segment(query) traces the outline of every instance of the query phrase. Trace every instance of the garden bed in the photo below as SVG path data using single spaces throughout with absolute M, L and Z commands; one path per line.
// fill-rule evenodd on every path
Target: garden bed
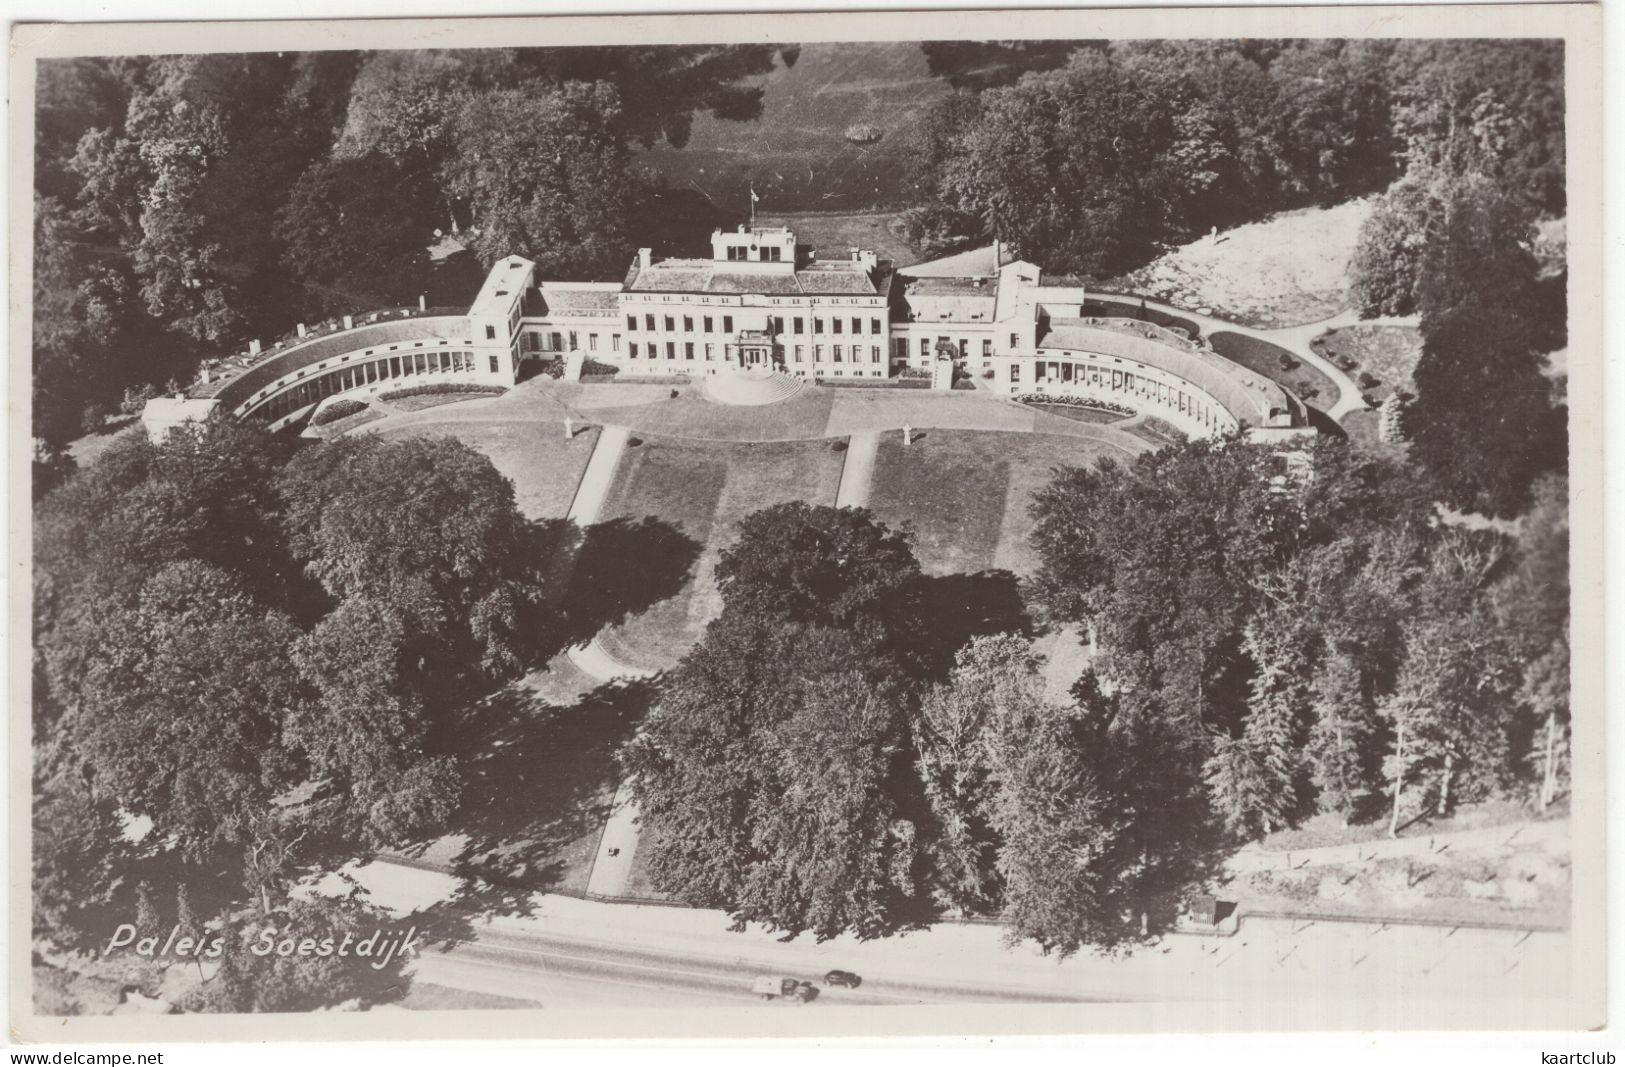
M 1104 424 L 1118 422 L 1138 414 L 1133 409 L 1110 402 L 1044 394 L 1023 394 L 1012 398 L 1018 403 L 1051 414 L 1085 423 Z
M 1190 439 L 1185 432 L 1159 418 L 1147 417 L 1142 422 L 1126 428 L 1126 432 L 1130 433 L 1158 447 L 1182 444 Z
M 819 378 L 815 379 L 815 384 L 826 387 L 845 388 L 882 388 L 927 389 L 931 387 L 931 381 L 927 378 L 895 378 L 866 380 L 858 379 L 841 379 Z
M 1323 372 L 1305 362 L 1288 350 L 1270 342 L 1247 335 L 1226 331 L 1218 331 L 1209 336 L 1209 340 L 1216 353 L 1287 388 L 1312 406 L 1328 410 L 1336 406 L 1342 396 L 1338 384 Z
M 1314 339 L 1310 344 L 1318 354 L 1353 374 L 1368 397 L 1379 404 L 1397 389 L 1414 393 L 1413 373 L 1421 353 L 1421 336 L 1418 328 L 1401 326 L 1356 325 L 1330 331 Z
M 1151 323 L 1164 328 L 1183 331 L 1190 340 L 1197 340 L 1201 335 L 1200 327 L 1193 321 L 1150 306 L 1144 307 L 1130 295 L 1118 300 L 1095 298 L 1087 300 L 1083 306 L 1083 315 L 1089 317 L 1128 318 Z

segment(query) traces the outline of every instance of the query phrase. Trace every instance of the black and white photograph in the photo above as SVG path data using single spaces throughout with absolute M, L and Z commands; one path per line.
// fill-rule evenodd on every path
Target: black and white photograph
M 571 1037 L 1582 1028 L 1604 1024 L 1600 9 L 1586 4 L 1433 9 L 989 12 L 11 27 L 11 1028 L 19 1040 L 277 1040 L 299 1035 Z

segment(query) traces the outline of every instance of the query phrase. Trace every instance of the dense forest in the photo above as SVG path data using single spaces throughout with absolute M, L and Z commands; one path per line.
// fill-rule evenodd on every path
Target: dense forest
M 922 243 L 944 248 L 996 234 L 1047 268 L 1102 279 L 1188 238 L 1295 206 L 1377 197 L 1352 267 L 1353 297 L 1365 313 L 1418 314 L 1423 338 L 1406 458 L 1378 457 L 1329 434 L 1304 447 L 1302 468 L 1241 439 L 1173 446 L 1128 462 L 1058 470 L 1034 507 L 1040 569 L 1016 615 L 956 624 L 908 538 L 860 510 L 783 505 L 753 514 L 716 569 L 723 611 L 676 670 L 624 754 L 641 806 L 650 877 L 660 890 L 789 932 L 880 936 L 947 913 L 1002 916 L 1014 935 L 1060 952 L 1132 942 L 1237 844 L 1323 813 L 1351 822 L 1400 821 L 1497 796 L 1544 808 L 1565 792 L 1568 743 L 1568 541 L 1565 413 L 1542 356 L 1565 345 L 1564 276 L 1531 252 L 1533 224 L 1564 213 L 1562 51 L 1545 41 L 1250 41 L 925 47 L 956 87 L 921 126 L 912 225 Z M 718 222 L 711 207 L 638 165 L 640 147 L 684 144 L 696 113 L 747 122 L 761 102 L 750 82 L 795 49 L 746 47 L 178 56 L 53 61 L 40 66 L 35 231 L 34 426 L 45 462 L 35 488 L 35 932 L 63 948 L 85 947 L 116 911 L 167 923 L 237 922 L 243 903 L 329 909 L 336 929 L 365 921 L 356 904 L 289 903 L 298 876 L 441 831 L 468 784 L 452 740 L 467 706 L 603 624 L 553 586 L 561 531 L 526 521 L 489 458 L 451 439 L 346 438 L 303 446 L 221 419 L 156 440 L 122 435 L 82 472 L 59 461 L 62 446 L 210 353 L 310 318 L 454 291 L 498 255 L 522 251 L 550 274 L 617 277 L 636 243 L 675 247 Z M 237 954 L 200 1008 L 292 1010 L 368 993 L 343 975 L 294 975 Z M 1045 624 L 1091 631 L 1100 654 L 1063 700 L 1046 691 L 1029 638 Z M 1508 533 L 1442 521 L 1438 504 L 1522 520 Z M 455 228 L 467 252 L 437 261 L 429 246 Z M 1009 62 L 1009 78 L 973 74 L 991 53 Z M 132 816 L 152 823 L 139 844 L 125 832 Z
M 1545 808 L 1566 782 L 1568 688 L 1566 484 L 1546 480 L 1520 536 L 1470 532 L 1436 521 L 1434 488 L 1413 469 L 1325 440 L 1308 451 L 1310 477 L 1292 476 L 1275 449 L 1232 442 L 1163 450 L 1126 463 L 1060 471 L 1035 504 L 1042 569 L 1025 596 L 1038 619 L 1091 626 L 1102 653 L 1062 702 L 1048 696 L 1022 623 L 992 619 L 964 645 L 936 609 L 907 539 L 859 511 L 786 505 L 751 515 L 717 569 L 724 611 L 673 674 L 630 751 L 654 884 L 683 898 L 793 933 L 883 935 L 943 913 L 1002 916 L 1014 936 L 1062 953 L 1122 944 L 1171 921 L 1183 896 L 1235 845 L 1325 811 L 1348 823 L 1445 815 L 1464 803 L 1511 796 Z
M 114 412 L 126 393 L 188 376 L 200 355 L 287 331 L 295 322 L 431 296 L 466 300 L 481 263 L 518 250 L 554 274 L 616 278 L 636 245 L 683 248 L 723 219 L 701 193 L 669 187 L 635 155 L 640 147 L 685 145 L 696 112 L 747 123 L 762 112 L 756 77 L 795 60 L 797 49 L 771 46 L 206 55 L 57 60 L 40 64 L 37 90 L 34 421 L 36 437 L 58 447 Z M 1466 201 L 1520 239 L 1534 218 L 1564 213 L 1561 45 L 1536 41 L 1257 41 L 922 44 L 931 70 L 954 88 L 915 130 L 912 229 L 923 247 L 948 247 L 994 234 L 1050 270 L 1105 278 L 1191 237 L 1291 207 L 1383 194 L 1356 261 L 1356 299 L 1368 310 L 1404 314 L 1417 307 L 1422 254 Z M 431 262 L 435 234 L 456 228 L 474 256 Z

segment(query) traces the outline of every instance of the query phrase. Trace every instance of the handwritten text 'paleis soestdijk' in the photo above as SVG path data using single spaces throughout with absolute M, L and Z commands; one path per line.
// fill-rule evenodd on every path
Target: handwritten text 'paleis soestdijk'
M 256 956 L 318 959 L 331 957 L 365 959 L 373 969 L 382 969 L 398 957 L 404 959 L 416 956 L 421 939 L 414 925 L 404 933 L 397 930 L 376 929 L 366 936 L 347 931 L 341 935 L 303 936 L 267 925 L 248 946 L 248 951 Z M 154 936 L 139 937 L 135 924 L 123 923 L 118 926 L 102 951 L 103 957 L 119 950 L 150 958 L 193 959 L 216 959 L 224 954 L 225 936 L 183 936 L 179 924 L 172 928 L 164 940 Z

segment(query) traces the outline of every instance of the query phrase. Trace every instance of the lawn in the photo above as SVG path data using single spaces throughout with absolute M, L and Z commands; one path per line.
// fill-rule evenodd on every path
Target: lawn
M 916 536 L 915 552 L 928 575 L 971 573 L 997 568 L 1025 575 L 1035 570 L 1038 562 L 1027 540 L 1033 524 L 1027 509 L 1035 492 L 1050 481 L 1052 466 L 1061 465 L 1087 466 L 1103 455 L 1122 457 L 1120 450 L 1090 439 L 1056 435 L 943 430 L 929 430 L 916 436 L 914 444 L 903 447 L 899 435 L 886 435 L 879 445 L 869 504 L 879 519 L 892 525 L 911 524 Z
M 419 423 L 378 431 L 387 434 L 452 435 L 489 456 L 498 470 L 514 482 L 517 502 L 523 514 L 534 520 L 561 519 L 566 515 L 600 430 L 595 426 L 577 432 L 572 439 L 565 441 L 560 424 L 527 419 L 508 421 L 455 421 Z
M 1315 351 L 1358 378 L 1361 373 L 1368 374 L 1377 381 L 1364 389 L 1365 393 L 1379 403 L 1397 389 L 1414 392 L 1412 376 L 1421 353 L 1421 332 L 1414 327 L 1357 325 L 1329 331 L 1310 342 Z
M 645 584 L 675 586 L 674 593 L 599 635 L 608 651 L 627 662 L 656 669 L 671 667 L 692 645 L 721 607 L 714 583 L 714 568 L 720 549 L 733 541 L 735 524 L 747 514 L 776 503 L 798 500 L 833 505 L 845 454 L 829 440 L 748 444 L 707 442 L 646 437 L 626 452 L 601 514 L 601 525 L 620 521 L 627 532 L 628 555 L 637 551 L 633 538 L 651 537 L 680 538 L 697 553 L 686 575 L 653 574 Z M 658 553 L 668 559 L 682 555 L 667 548 Z
M 1329 411 L 1340 400 L 1340 390 L 1336 382 L 1321 371 L 1304 362 L 1287 350 L 1268 341 L 1229 331 L 1219 331 L 1210 335 L 1209 341 L 1217 353 L 1288 388 L 1314 407 Z M 1283 369 L 1281 356 L 1286 356 L 1291 362 L 1291 370 Z

